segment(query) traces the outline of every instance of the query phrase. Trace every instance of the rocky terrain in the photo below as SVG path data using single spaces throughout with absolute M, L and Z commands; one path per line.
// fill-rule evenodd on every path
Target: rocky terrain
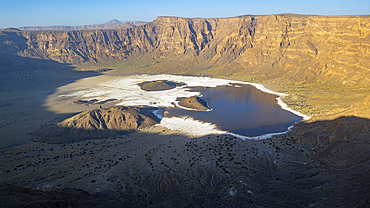
M 16 187 L 5 183 L 0 183 L 0 207 L 15 208 L 21 207 L 34 208 L 49 208 L 58 207 L 62 208 L 67 207 L 87 207 L 85 208 L 94 207 L 118 207 L 123 205 L 107 197 L 100 195 L 92 195 L 82 190 L 65 188 L 60 190 L 46 192 L 39 190 L 31 190 L 29 189 Z
M 369 176 L 365 173 L 369 171 L 368 157 L 370 120 L 353 117 L 342 117 L 334 120 L 299 123 L 289 133 L 262 140 L 243 140 L 227 135 L 211 135 L 195 138 L 177 134 L 157 126 L 151 127 L 139 132 L 107 139 L 93 139 L 71 143 L 53 144 L 41 142 L 20 143 L 0 149 L 0 180 L 17 186 L 47 191 L 68 188 L 79 188 L 101 197 L 108 196 L 129 207 L 147 207 L 154 206 L 167 207 L 180 206 L 231 207 L 343 207 L 366 206 L 370 199 L 368 194 Z M 45 193 L 51 196 L 61 194 L 54 191 Z M 17 190 L 25 195 L 32 190 Z M 8 202 L 20 198 L 14 197 L 4 200 Z
M 314 147 L 314 154 L 308 158 L 307 163 L 319 167 L 324 167 L 333 178 L 327 187 L 327 198 L 330 205 L 337 207 L 345 207 L 366 206 L 370 201 L 369 195 L 366 193 L 370 187 L 369 176 L 363 173 L 369 171 L 369 151 L 370 143 L 369 139 L 370 133 L 370 119 L 354 117 L 341 117 L 333 120 L 321 121 L 310 123 L 301 123 L 296 126 L 292 132 L 283 137 L 291 137 L 298 144 L 306 147 L 310 146 Z
M 81 65 L 97 65 L 108 64 L 117 69 L 115 73 L 125 73 L 129 71 L 151 73 L 174 73 L 201 74 L 262 83 L 274 90 L 291 94 L 285 100 L 290 106 L 297 110 L 313 116 L 330 114 L 343 115 L 361 114 L 366 117 L 370 115 L 360 105 L 368 95 L 369 73 L 369 44 L 370 16 L 316 16 L 281 14 L 282 15 L 250 16 L 206 19 L 200 18 L 158 17 L 155 21 L 135 28 L 116 30 L 52 31 L 43 31 L 39 32 L 8 29 L 0 31 L 0 51 L 28 57 L 40 58 Z
M 80 113 L 57 124 L 51 124 L 43 127 L 38 131 L 31 134 L 36 140 L 53 143 L 74 142 L 82 140 L 99 138 L 114 137 L 119 135 L 126 134 L 134 130 L 151 126 L 160 122 L 160 120 L 151 112 L 157 108 L 140 106 L 133 107 L 117 106 L 106 109 L 101 108 L 96 110 L 85 111 Z
M 19 30 L 26 31 L 57 31 L 78 30 L 97 30 L 116 29 L 124 29 L 133 28 L 142 25 L 146 24 L 148 22 L 136 21 L 128 21 L 122 22 L 115 19 L 103 24 L 86 25 L 80 26 L 34 26 L 20 27 Z
M 365 207 L 370 203 L 369 190 L 369 173 L 370 99 L 369 77 L 370 61 L 370 16 L 315 16 L 283 14 L 276 15 L 205 19 L 199 18 L 159 17 L 153 22 L 129 29 L 56 31 L 22 31 L 14 29 L 0 30 L 0 79 L 2 89 L 0 93 L 0 181 L 8 183 L 0 185 L 1 207 L 11 206 L 80 207 L 103 204 L 114 207 L 197 207 Z M 244 140 L 228 135 L 210 135 L 199 137 L 192 137 L 158 126 L 149 126 L 157 122 L 147 111 L 122 107 L 91 110 L 75 115 L 52 113 L 45 106 L 45 100 L 60 87 L 85 77 L 100 75 L 93 69 L 115 69 L 104 73 L 108 75 L 121 75 L 137 73 L 162 73 L 204 75 L 260 83 L 269 89 L 290 94 L 282 99 L 291 108 L 314 117 L 310 120 L 295 125 L 288 133 L 261 140 Z M 74 102 L 75 108 L 93 107 L 88 101 L 83 100 Z M 36 134 L 40 140 L 30 140 L 26 135 L 42 126 Z M 138 132 L 126 132 L 127 129 L 145 127 Z M 90 138 L 101 133 L 102 138 Z M 81 196 L 76 204 L 76 195 Z M 58 123 L 50 126 L 46 123 Z
M 197 96 L 191 96 L 193 97 L 183 98 L 177 98 L 177 102 L 178 101 L 180 102 L 178 104 L 183 107 L 193 109 L 199 111 L 205 111 L 212 110 L 208 107 L 208 103 L 199 97 Z

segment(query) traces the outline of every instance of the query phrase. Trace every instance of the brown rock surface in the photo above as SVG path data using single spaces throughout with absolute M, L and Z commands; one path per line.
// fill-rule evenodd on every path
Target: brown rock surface
M 208 106 L 207 102 L 202 99 L 201 98 L 196 96 L 191 96 L 193 97 L 183 98 L 178 98 L 176 99 L 180 102 L 178 104 L 183 107 L 190 108 L 199 111 L 206 111 L 211 110 Z
M 132 109 L 132 113 L 123 109 L 86 111 L 56 125 L 45 127 L 34 134 L 47 143 L 33 142 L 10 145 L 1 150 L 1 180 L 24 187 L 49 186 L 51 190 L 70 186 L 81 187 L 92 192 L 98 187 L 113 194 L 119 199 L 136 199 L 148 206 L 181 205 L 215 207 L 219 206 L 232 207 L 243 205 L 251 207 L 365 207 L 370 203 L 369 190 L 369 152 L 370 120 L 361 117 L 369 117 L 369 40 L 370 16 L 347 16 L 335 17 L 292 15 L 271 15 L 215 19 L 162 17 L 146 25 L 126 30 L 27 32 L 10 29 L 0 31 L 0 52 L 47 59 L 70 63 L 89 64 L 113 61 L 123 61 L 114 73 L 123 73 L 128 69 L 136 72 L 205 74 L 247 81 L 261 82 L 269 88 L 292 94 L 283 100 L 292 108 L 314 115 L 327 114 L 360 116 L 298 123 L 289 133 L 264 140 L 241 140 L 231 136 L 213 135 L 197 138 L 167 134 L 165 128 L 149 134 L 139 134 L 126 138 L 115 138 L 116 134 L 140 127 L 139 123 L 150 124 L 155 118 Z M 16 74 L 19 63 L 2 58 L 4 73 L 15 73 L 10 78 L 26 79 Z M 115 139 L 98 139 L 93 142 L 77 142 L 82 139 L 110 136 Z M 50 144 L 50 143 L 78 141 L 69 145 Z M 35 120 L 23 113 L 20 120 Z M 7 112 L 11 102 L 2 104 Z M 26 64 L 31 68 L 38 68 L 39 64 Z M 14 125 L 14 129 L 19 130 L 21 125 Z
M 55 60 L 67 63 L 88 65 L 121 62 L 115 68 L 117 73 L 137 72 L 154 73 L 176 73 L 203 74 L 245 81 L 259 82 L 274 90 L 291 94 L 291 97 L 285 98 L 286 103 L 296 110 L 313 116 L 326 114 L 345 115 L 354 115 L 347 111 L 357 106 L 368 96 L 368 88 L 370 77 L 370 56 L 369 52 L 370 40 L 370 15 L 342 16 L 317 16 L 283 14 L 279 15 L 253 16 L 244 16 L 229 18 L 196 18 L 158 17 L 155 21 L 135 28 L 116 30 L 47 31 L 20 31 L 9 29 L 0 31 L 0 52 L 24 56 Z M 361 116 L 370 117 L 367 111 L 357 111 Z
M 17 51 L 19 55 L 59 60 L 69 63 L 93 62 L 113 59 L 122 60 L 131 57 L 153 58 L 159 60 L 183 57 L 188 57 L 186 67 L 208 69 L 212 66 L 212 74 L 218 74 L 229 75 L 241 72 L 231 71 L 231 67 L 238 69 L 243 69 L 243 74 L 281 78 L 288 76 L 293 79 L 310 81 L 312 79 L 328 80 L 346 77 L 350 78 L 347 83 L 366 81 L 362 77 L 358 76 L 358 72 L 367 71 L 370 67 L 368 50 L 370 26 L 370 16 L 341 16 L 335 17 L 295 15 L 271 15 L 267 16 L 246 16 L 231 18 L 221 18 L 207 19 L 199 18 L 159 17 L 151 23 L 134 28 L 121 30 L 79 31 L 17 32 L 17 36 L 25 38 L 26 49 Z M 150 70 L 161 72 L 168 71 L 168 62 L 152 66 Z M 1 34 L 1 40 L 5 38 L 15 31 L 3 30 Z M 185 63 L 185 60 L 179 60 L 174 64 Z M 184 71 L 179 68 L 169 72 Z M 214 66 L 226 65 L 222 69 Z M 9 45 L 3 41 L 2 44 Z
M 124 134 L 137 129 L 147 127 L 156 124 L 160 121 L 151 111 L 157 109 L 152 107 L 139 107 L 141 106 L 131 107 L 118 106 L 105 109 L 101 109 L 85 111 L 63 121 L 59 123 L 42 127 L 40 130 L 31 134 L 35 138 L 40 141 L 46 141 L 54 143 L 72 142 L 86 139 L 106 137 L 110 136 L 113 137 L 117 135 Z

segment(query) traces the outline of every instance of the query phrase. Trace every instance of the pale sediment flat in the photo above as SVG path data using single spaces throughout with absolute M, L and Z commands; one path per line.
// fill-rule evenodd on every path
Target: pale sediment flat
M 169 130 L 180 132 L 187 135 L 192 136 L 203 136 L 211 134 L 228 135 L 236 137 L 245 140 L 259 140 L 271 138 L 272 136 L 281 135 L 286 133 L 290 131 L 293 126 L 290 126 L 287 131 L 282 132 L 265 134 L 258 136 L 245 136 L 230 132 L 219 130 L 216 125 L 209 123 L 196 120 L 190 117 L 172 117 L 168 118 L 164 117 L 161 122 L 158 126 L 162 126 Z
M 302 117 L 306 120 L 310 118 L 288 107 L 279 97 L 287 96 L 287 94 L 275 92 L 266 88 L 261 84 L 244 82 L 232 80 L 205 77 L 187 76 L 162 74 L 160 75 L 143 75 L 121 76 L 112 76 L 104 75 L 96 77 L 82 79 L 74 83 L 58 88 L 57 92 L 50 96 L 45 104 L 49 110 L 58 113 L 67 113 L 78 112 L 84 110 L 96 109 L 100 105 L 78 105 L 73 103 L 73 101 L 80 100 L 90 100 L 95 99 L 102 101 L 112 99 L 118 100 L 102 105 L 105 107 L 116 105 L 133 106 L 141 105 L 168 108 L 179 106 L 175 98 L 182 97 L 201 96 L 200 92 L 189 91 L 189 87 L 213 87 L 231 85 L 246 84 L 251 85 L 266 93 L 277 95 L 277 103 L 284 109 Z M 242 136 L 217 129 L 217 125 L 200 121 L 187 117 L 167 117 L 163 116 L 164 112 L 158 111 L 154 113 L 162 120 L 160 125 L 168 129 L 178 131 L 184 134 L 195 136 L 200 136 L 210 134 L 227 134 L 236 136 L 242 139 L 262 139 L 269 138 L 273 135 L 287 133 L 283 132 L 261 135 L 263 136 L 250 137 Z M 183 82 L 187 85 L 164 91 L 147 91 L 141 90 L 138 84 L 147 81 L 154 81 L 157 80 L 166 80 L 176 82 Z
M 285 134 L 290 131 L 293 127 L 293 125 L 287 128 L 289 129 L 286 131 L 274 133 L 265 134 L 258 136 L 251 136 L 253 137 L 245 136 L 241 135 L 230 132 L 223 133 L 225 134 L 237 137 L 238 138 L 245 140 L 259 140 L 268 139 L 272 137 L 273 136 L 275 136 Z
M 196 120 L 190 117 L 169 117 L 171 118 L 164 117 L 159 125 L 166 127 L 167 129 L 179 131 L 191 136 L 202 136 L 210 134 L 227 134 L 227 132 L 225 131 L 219 130 L 216 125 L 209 123 Z

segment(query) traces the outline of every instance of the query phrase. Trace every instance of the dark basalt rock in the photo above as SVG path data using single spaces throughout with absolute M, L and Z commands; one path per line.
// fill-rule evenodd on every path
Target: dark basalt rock
M 75 101 L 72 103 L 79 104 L 83 104 L 87 105 L 96 104 L 100 105 L 103 104 L 114 101 L 118 100 L 116 99 L 109 99 L 101 101 L 100 101 L 96 99 L 91 99 L 93 100 L 81 100 Z

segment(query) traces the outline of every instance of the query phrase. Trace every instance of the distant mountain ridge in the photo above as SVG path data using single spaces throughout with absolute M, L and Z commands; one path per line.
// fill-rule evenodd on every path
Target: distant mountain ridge
M 122 22 L 116 19 L 113 19 L 106 23 L 100 24 L 87 25 L 77 26 L 66 26 L 62 25 L 50 26 L 32 26 L 20 27 L 19 30 L 26 31 L 56 31 L 75 30 L 88 30 L 109 29 L 125 29 L 132 28 L 143 25 L 148 23 L 149 22 L 137 21 L 126 21 Z

